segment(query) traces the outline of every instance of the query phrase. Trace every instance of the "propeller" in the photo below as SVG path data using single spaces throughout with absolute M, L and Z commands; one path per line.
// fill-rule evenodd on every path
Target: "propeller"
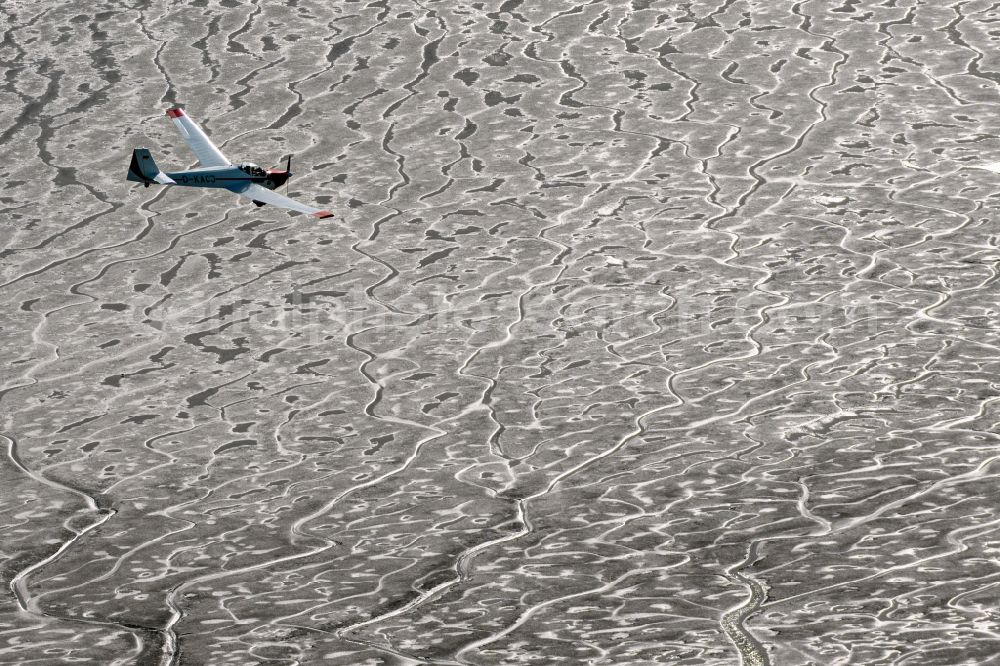
M 293 155 L 289 154 L 286 163 L 284 173 L 285 174 L 283 182 L 287 188 L 285 192 L 287 196 L 288 190 L 288 181 L 292 175 L 291 168 L 291 161 Z M 268 172 L 277 171 L 276 167 Z M 280 183 L 275 186 L 275 188 L 280 187 Z

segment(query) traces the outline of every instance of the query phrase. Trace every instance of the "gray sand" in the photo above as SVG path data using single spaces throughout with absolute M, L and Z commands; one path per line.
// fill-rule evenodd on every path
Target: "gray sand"
M 404 2 L 190 0 L 166 3 L 5 2 L 0 7 L 2 387 L 0 391 L 0 663 L 192 665 L 529 664 L 986 664 L 1000 652 L 997 481 L 1000 470 L 999 174 L 981 167 L 1000 161 L 1000 63 L 995 40 L 1000 10 L 992 1 L 853 0 L 830 2 Z M 124 180 L 132 147 L 149 147 L 162 169 L 189 168 L 195 161 L 163 111 L 181 104 L 232 160 L 272 165 L 295 154 L 289 196 L 336 212 L 329 221 L 250 204 L 225 191 L 137 186 Z

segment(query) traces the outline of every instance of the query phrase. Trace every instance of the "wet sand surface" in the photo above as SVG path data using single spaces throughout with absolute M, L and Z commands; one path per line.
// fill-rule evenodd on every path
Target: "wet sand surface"
M 998 510 L 1000 175 L 981 166 L 1000 160 L 997 4 L 907 0 L 652 2 L 256 2 L 193 0 L 177 3 L 5 3 L 0 7 L 3 344 L 0 454 L 0 662 L 15 664 L 987 664 L 1000 655 L 1000 514 Z M 124 180 L 132 147 L 148 147 L 165 171 L 195 164 L 164 110 L 180 103 L 233 160 L 271 165 L 294 153 L 289 195 L 336 212 L 330 221 L 253 206 L 226 192 L 137 186 Z

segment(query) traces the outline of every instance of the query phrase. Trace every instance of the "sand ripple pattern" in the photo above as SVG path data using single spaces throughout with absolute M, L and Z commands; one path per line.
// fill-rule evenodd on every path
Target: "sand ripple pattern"
M 2 383 L 0 387 L 0 663 L 196 665 L 295 664 L 986 664 L 1000 652 L 997 484 L 1000 471 L 1000 176 L 979 166 L 1000 160 L 1000 62 L 995 41 L 1000 9 L 994 2 L 760 0 L 483 2 L 338 1 L 10 2 L 0 4 L 0 80 Z M 268 163 L 294 152 L 298 174 L 289 192 L 339 212 L 333 225 L 244 205 L 226 193 L 135 188 L 123 181 L 130 148 L 148 145 L 162 166 L 192 165 L 192 158 L 162 112 L 182 102 L 233 158 Z

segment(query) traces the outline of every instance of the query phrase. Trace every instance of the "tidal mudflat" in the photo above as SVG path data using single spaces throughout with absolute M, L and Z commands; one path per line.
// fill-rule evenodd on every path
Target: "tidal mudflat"
M 1000 652 L 1000 515 L 996 508 L 1000 452 L 1000 174 L 983 167 L 1000 161 L 1000 61 L 994 42 L 1000 7 L 985 1 L 705 2 L 405 2 L 191 0 L 168 3 L 7 2 L 0 6 L 0 223 L 0 368 L 0 663 L 192 666 L 200 664 L 538 664 L 947 665 L 993 663 Z M 163 111 L 181 104 L 233 160 L 272 164 L 296 156 L 288 194 L 336 212 L 329 221 L 253 206 L 226 192 L 137 186 L 124 180 L 132 147 L 149 147 L 161 167 L 184 168 L 195 161 Z

